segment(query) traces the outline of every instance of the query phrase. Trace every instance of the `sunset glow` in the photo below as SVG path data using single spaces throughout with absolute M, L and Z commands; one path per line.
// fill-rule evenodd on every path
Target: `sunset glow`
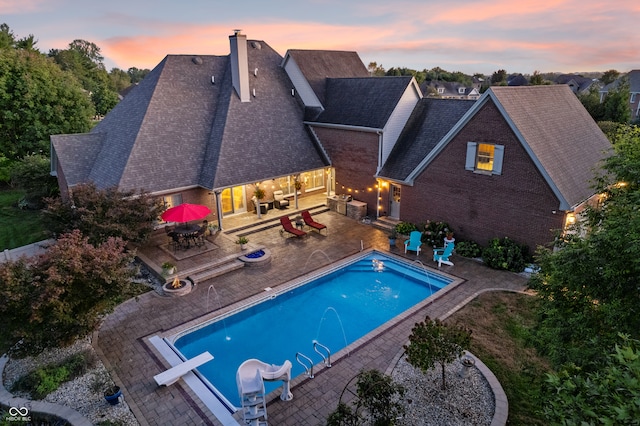
M 524 0 L 520 2 L 463 0 L 444 5 L 435 1 L 402 0 L 395 2 L 373 0 L 344 3 L 332 0 L 307 0 L 294 3 L 279 1 L 268 2 L 250 1 L 225 3 L 197 0 L 186 3 L 160 1 L 152 6 L 147 2 L 117 0 L 88 6 L 79 0 L 26 0 L 22 2 L 0 0 L 0 16 L 18 38 L 33 34 L 38 41 L 37 47 L 45 53 L 52 48 L 66 48 L 71 41 L 78 38 L 93 42 L 101 48 L 107 68 L 153 68 L 168 54 L 204 54 L 225 55 L 229 53 L 228 36 L 238 27 L 251 39 L 263 40 L 282 55 L 289 49 L 316 49 L 357 51 L 365 64 L 374 61 L 385 68 L 406 67 L 419 70 L 440 67 L 446 70 L 489 74 L 501 68 L 511 72 L 531 73 L 536 70 L 550 72 L 605 71 L 612 68 L 624 72 L 640 67 L 640 34 L 635 29 L 640 17 L 640 7 L 637 1 L 625 0 L 610 3 L 603 0 Z

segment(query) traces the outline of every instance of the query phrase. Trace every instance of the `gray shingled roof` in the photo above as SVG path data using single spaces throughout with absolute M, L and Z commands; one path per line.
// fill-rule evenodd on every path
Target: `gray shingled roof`
M 629 89 L 631 93 L 640 93 L 640 70 L 633 70 L 628 73 L 621 76 L 613 82 L 608 84 L 600 90 L 603 92 L 607 92 L 616 88 L 624 81 L 629 82 Z
M 67 185 L 72 186 L 87 181 L 93 165 L 99 155 L 106 136 L 102 133 L 94 133 L 92 134 L 80 134 L 52 135 L 50 138 L 61 166 L 64 172 Z
M 404 77 L 364 78 L 353 78 L 327 79 L 326 88 L 325 109 L 314 122 L 365 127 L 380 129 L 384 127 L 411 81 L 413 77 L 405 76 Z
M 117 186 L 121 189 L 143 189 L 154 192 L 197 186 L 213 189 L 287 175 L 328 165 L 303 123 L 303 109 L 290 94 L 291 83 L 280 65 L 282 58 L 264 42 L 247 41 L 251 89 L 256 88 L 256 97 L 242 104 L 230 85 L 230 56 L 194 55 L 169 55 L 130 92 L 89 134 L 52 138 L 65 175 L 78 180 L 69 181 L 70 185 L 91 179 L 99 187 Z M 80 164 L 75 158 L 89 156 L 96 160 Z M 255 68 L 259 69 L 257 77 L 252 74 Z M 79 147 L 85 143 L 93 147 Z M 215 75 L 215 85 L 210 79 Z
M 369 77 L 369 73 L 356 52 L 344 51 L 312 50 L 307 50 L 291 49 L 286 52 L 295 61 L 303 75 L 322 104 L 325 102 L 325 84 L 327 78 Z
M 249 183 L 273 177 L 288 175 L 328 165 L 321 155 L 307 128 L 303 123 L 303 109 L 295 97 L 291 96 L 292 85 L 285 72 L 280 66 L 283 58 L 264 42 L 259 41 L 261 48 L 257 48 L 249 41 L 248 54 L 251 90 L 255 89 L 256 95 L 250 102 L 241 103 L 235 92 L 225 94 L 223 103 L 228 101 L 228 110 L 217 117 L 220 121 L 215 127 L 203 167 L 201 185 L 205 187 L 219 188 L 240 183 Z M 231 90 L 229 71 L 223 85 Z M 257 67 L 257 77 L 252 74 Z
M 565 208 L 576 206 L 592 195 L 591 181 L 595 177 L 594 172 L 602 160 L 610 151 L 612 145 L 568 86 L 564 85 L 545 85 L 541 86 L 507 87 L 493 87 L 487 92 L 506 115 L 508 120 L 534 154 L 534 160 L 548 176 L 568 204 Z
M 417 104 L 405 126 L 387 160 L 378 175 L 397 181 L 405 181 L 408 176 L 454 126 L 476 101 L 472 100 L 423 98 Z

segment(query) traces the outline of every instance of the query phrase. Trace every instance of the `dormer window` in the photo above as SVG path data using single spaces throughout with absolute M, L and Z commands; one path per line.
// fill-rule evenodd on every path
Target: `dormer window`
M 458 93 L 460 94 L 464 94 L 466 90 L 464 87 L 460 87 L 462 88 L 458 88 Z
M 439 94 L 443 94 L 444 92 L 444 88 L 439 87 L 440 88 L 437 88 L 438 95 Z

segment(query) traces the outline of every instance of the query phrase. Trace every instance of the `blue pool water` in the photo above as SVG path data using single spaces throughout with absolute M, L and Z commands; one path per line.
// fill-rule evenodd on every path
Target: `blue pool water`
M 373 252 L 326 275 L 273 297 L 266 293 L 264 301 L 230 316 L 191 331 L 175 340 L 174 346 L 188 359 L 208 350 L 215 358 L 197 369 L 229 401 L 237 407 L 239 403 L 235 378 L 238 367 L 245 360 L 255 358 L 268 363 L 280 365 L 287 359 L 293 363 L 292 378 L 304 373 L 304 369 L 296 360 L 295 353 L 300 352 L 313 360 L 317 364 L 323 360 L 313 349 L 313 342 L 316 341 L 329 348 L 333 354 L 408 309 L 422 301 L 451 282 L 449 278 L 431 272 L 427 273 L 423 268 L 395 260 L 377 252 Z M 266 383 L 267 392 L 279 387 L 282 382 Z

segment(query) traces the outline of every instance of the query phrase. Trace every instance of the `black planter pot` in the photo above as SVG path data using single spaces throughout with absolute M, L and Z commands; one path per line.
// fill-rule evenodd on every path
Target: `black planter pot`
M 117 405 L 120 401 L 120 397 L 122 396 L 122 392 L 118 386 L 113 386 L 104 392 L 104 397 L 107 402 L 111 405 Z

